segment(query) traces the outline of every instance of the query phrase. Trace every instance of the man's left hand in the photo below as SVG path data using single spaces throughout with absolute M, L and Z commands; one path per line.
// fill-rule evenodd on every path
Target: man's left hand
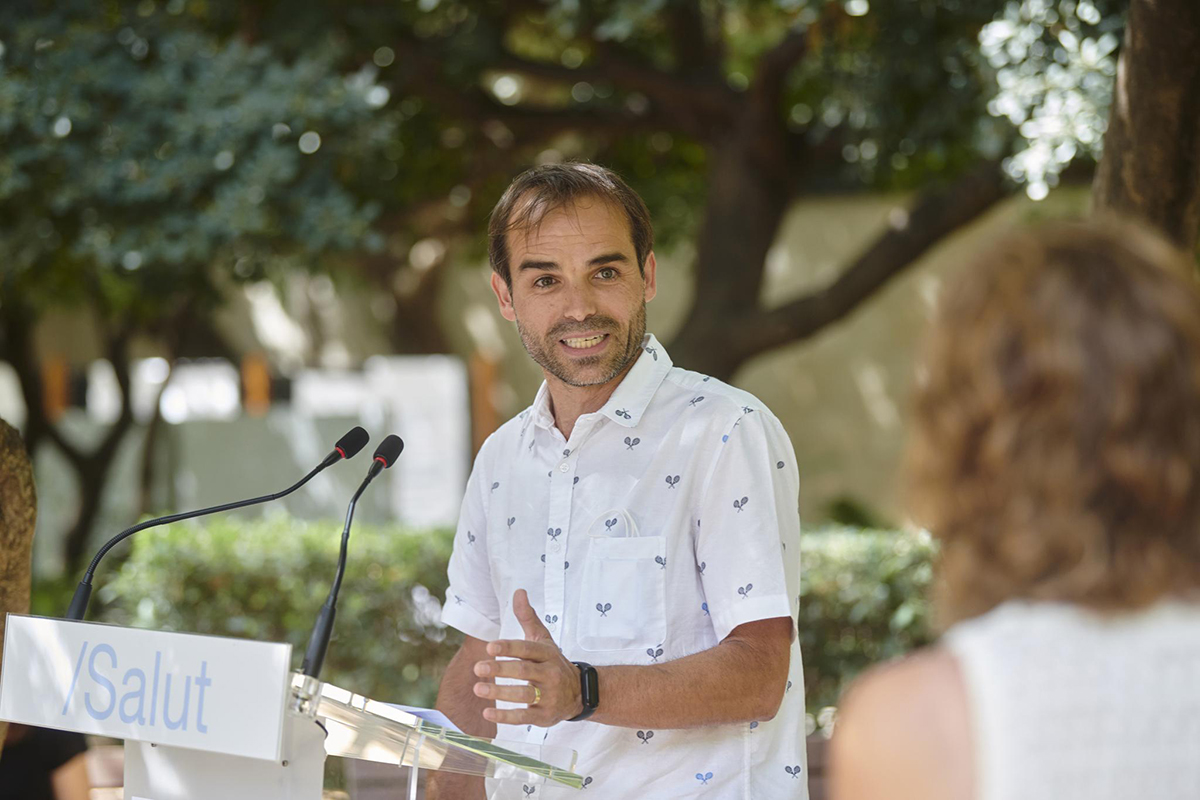
M 529 724 L 547 727 L 576 716 L 583 711 L 579 668 L 565 658 L 530 604 L 525 589 L 519 589 L 513 595 L 513 610 L 525 634 L 525 640 L 498 640 L 488 643 L 487 652 L 491 659 L 477 662 L 474 668 L 475 675 L 484 679 L 509 678 L 526 681 L 527 685 L 501 685 L 489 682 L 476 683 L 473 690 L 481 698 L 528 704 L 526 709 L 504 709 L 488 708 L 483 711 L 484 718 L 495 723 L 516 725 Z

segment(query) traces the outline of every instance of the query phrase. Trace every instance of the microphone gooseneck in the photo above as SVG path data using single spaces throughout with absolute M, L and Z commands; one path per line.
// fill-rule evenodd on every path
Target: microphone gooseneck
M 318 613 L 302 663 L 301 672 L 307 676 L 317 678 L 321 670 L 332 634 L 336 616 L 336 602 L 341 587 L 348 558 L 348 542 L 356 503 L 374 478 L 385 469 L 393 465 L 404 448 L 404 442 L 395 434 L 387 436 L 376 450 L 366 476 L 352 497 L 348 507 L 341 539 L 337 570 L 327 598 Z
M 90 598 L 93 577 L 98 564 L 113 547 L 125 539 L 142 530 L 202 516 L 245 507 L 278 499 L 293 493 L 326 468 L 341 460 L 350 458 L 362 449 L 370 438 L 362 427 L 355 427 L 344 435 L 337 443 L 333 451 L 316 467 L 296 483 L 280 492 L 192 511 L 175 514 L 148 520 L 126 529 L 106 542 L 95 555 L 75 591 L 65 618 L 71 620 L 83 620 Z

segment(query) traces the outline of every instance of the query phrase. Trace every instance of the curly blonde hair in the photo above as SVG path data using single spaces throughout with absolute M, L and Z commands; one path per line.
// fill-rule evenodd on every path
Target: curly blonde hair
M 1108 220 L 1100 224 L 1057 224 L 1008 234 L 946 291 L 927 342 L 906 466 L 910 510 L 941 542 L 935 607 L 941 626 L 978 615 L 1009 599 L 1064 601 L 1102 610 L 1140 609 L 1164 597 L 1190 595 L 1200 588 L 1200 299 L 1186 258 L 1153 235 L 1124 222 Z

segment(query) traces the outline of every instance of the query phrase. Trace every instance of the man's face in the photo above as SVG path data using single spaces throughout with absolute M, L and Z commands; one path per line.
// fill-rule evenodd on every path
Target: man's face
M 497 274 L 491 277 L 503 317 L 516 323 L 526 350 L 545 371 L 566 384 L 575 387 L 602 385 L 614 379 L 637 357 L 645 331 L 645 304 L 656 294 L 654 254 L 647 254 L 644 279 L 639 271 L 628 220 L 623 211 L 602 200 L 585 198 L 548 214 L 536 230 L 518 230 L 508 233 L 509 265 L 512 282 L 511 291 Z

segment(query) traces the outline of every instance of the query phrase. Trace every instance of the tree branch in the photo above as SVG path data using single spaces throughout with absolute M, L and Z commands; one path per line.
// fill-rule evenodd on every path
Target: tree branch
M 128 346 L 132 334 L 131 327 L 127 324 L 123 324 L 108 342 L 108 356 L 116 377 L 120 402 L 118 417 L 106 433 L 102 441 L 89 457 L 104 463 L 111 463 L 116 451 L 128 430 L 132 427 L 133 417 L 130 399 L 131 391 L 131 375 Z
M 4 313 L 0 317 L 0 325 L 4 333 L 5 354 L 17 374 L 23 399 L 26 406 L 25 439 L 32 457 L 43 436 L 47 438 L 75 465 L 83 458 L 82 452 L 63 437 L 58 429 L 48 418 L 45 411 L 45 400 L 34 340 L 35 316 L 33 310 L 18 300 L 11 291 L 6 291 Z
M 590 107 L 573 107 L 556 108 L 527 104 L 512 106 L 505 106 L 496 102 L 480 89 L 479 96 L 480 112 L 487 111 L 478 115 L 483 119 L 498 119 L 510 128 L 520 141 L 527 144 L 529 140 L 544 139 L 568 130 L 576 130 L 588 133 L 626 133 L 638 130 L 658 130 L 665 126 L 676 127 L 669 122 L 669 117 L 655 112 L 640 114 L 625 110 Z
M 667 18 L 673 30 L 673 46 L 676 56 L 676 69 L 683 74 L 703 74 L 710 78 L 721 79 L 721 59 L 719 31 L 715 40 L 709 36 L 699 2 L 695 0 L 677 0 L 668 7 Z
M 752 312 L 724 329 L 737 332 L 735 346 L 742 360 L 783 344 L 802 340 L 848 315 L 890 280 L 902 272 L 949 234 L 977 219 L 1009 194 L 998 162 L 987 162 L 964 176 L 949 187 L 927 191 L 920 196 L 898 225 L 894 223 L 880 236 L 830 286 L 772 310 Z
M 783 84 L 791 68 L 804 59 L 809 49 L 809 28 L 790 30 L 776 46 L 762 56 L 751 89 L 752 95 L 778 98 L 782 92 Z
M 738 113 L 738 97 L 712 74 L 701 71 L 689 72 L 687 76 L 660 70 L 637 56 L 607 43 L 593 64 L 570 69 L 554 63 L 528 60 L 507 51 L 493 63 L 496 69 L 548 80 L 572 84 L 581 81 L 593 83 L 613 83 L 624 91 L 644 94 L 659 111 L 657 115 L 663 124 L 678 129 L 697 139 L 710 139 L 714 131 L 726 128 L 729 120 Z
M 528 104 L 509 106 L 501 103 L 477 84 L 458 91 L 448 90 L 442 71 L 445 55 L 440 48 L 423 41 L 407 39 L 402 41 L 404 57 L 409 69 L 405 79 L 411 88 L 449 115 L 479 122 L 490 119 L 500 120 L 516 133 L 536 139 L 545 139 L 567 130 L 576 130 L 625 132 L 631 129 L 660 127 L 669 124 L 670 115 L 657 113 L 635 114 L 629 111 L 588 106 L 551 107 Z M 589 78 L 599 80 L 600 72 L 593 70 L 576 71 L 545 62 L 528 61 L 509 54 L 495 61 L 494 67 L 572 83 Z
M 609 42 L 596 42 L 593 63 L 572 69 L 553 62 L 527 59 L 504 47 L 500 42 L 492 43 L 500 55 L 487 61 L 487 68 L 570 85 L 580 81 L 611 83 L 626 92 L 639 92 L 651 100 L 649 113 L 637 115 L 605 106 L 565 107 L 507 106 L 498 102 L 477 85 L 462 85 L 463 91 L 447 91 L 444 68 L 451 60 L 447 45 L 451 40 L 421 39 L 414 36 L 399 36 L 396 42 L 407 68 L 406 81 L 423 96 L 454 115 L 474 120 L 496 118 L 513 127 L 521 125 L 531 113 L 540 123 L 553 125 L 556 130 L 591 128 L 614 129 L 627 128 L 631 123 L 677 130 L 699 140 L 710 141 L 727 129 L 741 111 L 742 99 L 725 85 L 718 70 L 671 72 L 656 67 L 637 54 Z

